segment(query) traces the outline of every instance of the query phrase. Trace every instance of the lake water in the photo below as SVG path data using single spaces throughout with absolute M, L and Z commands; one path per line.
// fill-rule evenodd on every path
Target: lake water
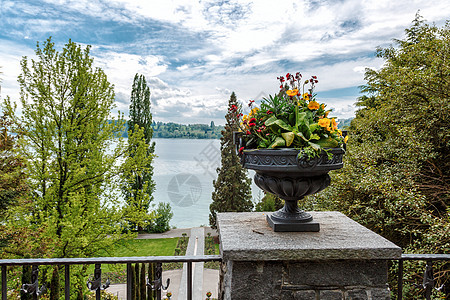
M 213 180 L 217 178 L 216 168 L 220 166 L 220 140 L 202 139 L 161 139 L 155 138 L 156 145 L 155 152 L 157 156 L 154 160 L 154 180 L 156 184 L 156 190 L 154 194 L 154 203 L 162 202 L 166 202 L 170 203 L 174 215 L 169 225 L 179 228 L 183 228 L 194 227 L 204 225 L 209 225 L 209 206 L 212 202 L 211 197 L 213 190 Z M 260 190 L 252 182 L 252 191 L 254 199 L 261 196 Z M 249 177 L 253 178 L 254 172 L 250 170 Z

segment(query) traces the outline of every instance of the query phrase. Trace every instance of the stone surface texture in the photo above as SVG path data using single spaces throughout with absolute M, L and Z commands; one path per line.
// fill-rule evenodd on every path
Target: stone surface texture
M 253 212 L 249 213 L 217 213 L 221 250 L 224 259 L 239 261 L 260 260 L 264 261 L 271 260 L 298 260 L 302 261 L 309 260 L 315 261 L 320 260 L 347 259 L 359 260 L 372 259 L 397 259 L 401 257 L 401 248 L 338 212 L 309 212 L 313 217 L 315 221 L 319 222 L 321 227 L 319 232 L 273 232 L 267 223 L 266 218 L 267 213 Z
M 321 224 L 321 232 L 273 232 L 266 222 L 266 213 L 219 213 L 217 216 L 223 260 L 221 270 L 221 284 L 218 299 L 266 299 L 345 300 L 362 300 L 389 299 L 389 290 L 387 286 L 387 261 L 401 257 L 401 249 L 395 245 L 338 212 L 312 212 L 313 218 Z

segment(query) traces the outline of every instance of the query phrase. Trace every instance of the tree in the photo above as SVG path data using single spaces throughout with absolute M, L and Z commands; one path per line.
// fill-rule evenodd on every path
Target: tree
M 26 175 L 24 171 L 25 161 L 15 150 L 17 149 L 17 143 L 16 145 L 17 136 L 12 136 L 11 133 L 12 120 L 5 114 L 0 117 L 0 221 L 7 211 L 8 207 L 12 205 L 17 205 L 21 196 L 28 191 L 28 187 L 26 181 Z
M 349 141 L 344 168 L 332 176 L 332 186 L 317 196 L 316 201 L 325 209 L 338 209 L 362 224 L 382 235 L 403 248 L 404 252 L 417 253 L 449 253 L 450 247 L 450 219 L 449 215 L 450 191 L 448 184 L 450 173 L 450 68 L 448 62 L 450 58 L 450 27 L 448 22 L 443 28 L 424 24 L 420 16 L 416 16 L 412 26 L 406 30 L 406 39 L 396 41 L 397 47 L 392 46 L 385 49 L 377 49 L 378 56 L 385 59 L 385 65 L 379 70 L 366 70 L 365 77 L 368 83 L 361 88 L 367 94 L 359 98 L 357 104 L 360 108 L 351 124 Z M 449 274 L 448 264 L 434 264 L 438 284 L 449 285 Z M 413 263 L 404 265 L 408 270 L 410 284 L 419 282 L 424 268 Z M 404 298 L 412 299 L 419 296 L 413 294 L 420 290 L 407 286 L 409 294 Z
M 240 106 L 237 101 L 234 91 L 230 97 L 228 105 L 228 112 L 225 117 L 226 121 L 225 129 L 222 130 L 221 145 L 221 167 L 217 168 L 218 178 L 213 181 L 214 190 L 211 197 L 213 201 L 210 205 L 210 209 L 209 222 L 212 227 L 216 229 L 216 212 L 240 212 L 251 211 L 253 207 L 251 199 L 251 189 L 250 187 L 251 181 L 247 176 L 247 171 L 241 166 L 239 158 L 236 153 L 236 147 L 233 141 L 233 132 L 238 131 L 238 117 L 240 110 Z
M 255 211 L 260 212 L 276 211 L 280 209 L 284 206 L 284 201 L 280 198 L 277 196 L 273 194 L 264 192 L 264 197 L 255 203 Z
M 153 174 L 153 168 L 152 163 L 154 155 L 155 143 L 151 141 L 153 135 L 150 96 L 150 90 L 143 75 L 135 74 L 131 95 L 130 112 L 130 118 L 128 121 L 129 135 L 129 146 L 130 150 L 128 159 L 140 164 L 140 168 L 132 170 L 124 175 L 124 182 L 123 189 L 125 200 L 127 204 L 127 210 L 131 213 L 126 215 L 132 229 L 142 230 L 151 220 L 152 217 L 148 215 L 150 204 L 153 200 L 153 193 L 155 189 L 155 183 L 152 178 Z M 139 153 L 135 150 L 139 148 L 139 140 L 134 137 L 142 129 L 142 134 L 140 138 L 144 144 L 140 144 L 147 149 L 139 154 L 139 158 L 135 157 Z
M 117 196 L 116 178 L 119 174 L 118 158 L 122 156 L 125 150 L 122 139 L 117 139 L 124 124 L 121 118 L 116 121 L 111 115 L 111 110 L 114 106 L 114 94 L 113 87 L 102 70 L 93 66 L 93 60 L 90 56 L 90 45 L 84 49 L 69 40 L 61 52 L 57 52 L 50 37 L 43 45 L 37 44 L 36 59 L 23 58 L 21 62 L 22 71 L 19 77 L 22 109 L 22 115 L 14 117 L 20 126 L 22 136 L 19 141 L 21 153 L 28 161 L 27 170 L 29 177 L 28 184 L 32 192 L 30 196 L 33 208 L 28 218 L 29 228 L 42 229 L 44 239 L 51 241 L 49 257 L 88 257 L 96 254 L 102 249 L 108 251 L 113 243 L 124 237 L 121 232 L 122 217 Z M 10 113 L 14 110 L 11 101 L 4 103 Z M 82 297 L 82 286 L 79 286 L 78 298 Z M 78 281 L 84 281 L 80 276 Z

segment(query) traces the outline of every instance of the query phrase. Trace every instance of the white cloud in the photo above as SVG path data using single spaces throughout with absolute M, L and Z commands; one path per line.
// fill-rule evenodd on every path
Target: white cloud
M 156 76 L 162 73 L 167 69 L 167 65 L 163 62 L 161 57 L 150 55 L 145 56 L 141 55 L 132 54 L 108 51 L 106 52 L 95 52 L 95 48 L 93 51 L 94 61 L 96 65 L 104 70 L 108 77 L 108 80 L 115 85 L 116 92 L 121 92 L 126 94 L 130 94 L 133 79 L 136 73 L 142 74 L 147 77 Z
M 373 57 L 375 47 L 391 45 L 393 38 L 401 38 L 418 10 L 429 21 L 442 25 L 450 10 L 450 2 L 444 0 L 428 1 L 423 0 L 373 1 L 345 0 L 341 1 L 256 0 L 202 1 L 165 0 L 140 1 L 134 0 L 43 0 L 29 3 L 4 0 L 3 8 L 12 12 L 17 11 L 29 17 L 21 19 L 20 13 L 4 21 L 16 38 L 36 40 L 42 34 L 50 33 L 64 35 L 64 28 L 83 26 L 84 32 L 72 40 L 84 42 L 92 39 L 92 35 L 101 37 L 101 45 L 93 45 L 92 53 L 96 64 L 104 69 L 110 81 L 115 85 L 119 108 L 126 109 L 126 97 L 130 92 L 133 78 L 136 72 L 145 75 L 152 91 L 155 114 L 176 119 L 171 111 L 181 111 L 178 120 L 188 124 L 187 118 L 196 118 L 217 116 L 226 112 L 226 105 L 231 91 L 235 91 L 239 99 L 245 102 L 262 94 L 273 94 L 278 88 L 276 77 L 287 72 L 301 71 L 305 76 L 315 75 L 319 77 L 318 91 L 326 91 L 363 85 L 365 68 L 379 69 L 383 61 Z M 3 72 L 2 95 L 7 91 L 12 94 L 17 87 L 10 79 L 10 74 L 18 75 L 18 54 L 21 46 L 18 42 L 9 48 L 0 50 L 0 65 L 4 65 Z M 330 98 L 338 114 L 347 114 L 355 101 L 349 98 Z M 43 18 L 50 12 L 45 6 L 52 6 L 51 13 L 57 15 L 60 8 L 62 18 Z M 89 28 L 89 20 L 95 21 L 104 27 Z M 88 23 L 84 24 L 77 23 L 80 18 Z M 66 42 L 59 39 L 57 45 Z M 10 64 L 15 64 L 15 71 Z

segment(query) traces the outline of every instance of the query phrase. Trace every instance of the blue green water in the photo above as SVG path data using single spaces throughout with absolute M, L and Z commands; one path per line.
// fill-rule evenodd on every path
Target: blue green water
M 213 189 L 213 180 L 217 178 L 216 168 L 220 166 L 220 141 L 208 139 L 153 139 L 156 143 L 156 147 L 155 151 L 157 156 L 154 160 L 154 180 L 156 184 L 156 190 L 154 194 L 154 203 L 162 202 L 166 202 L 170 203 L 174 215 L 170 223 L 173 226 L 180 228 L 194 227 L 209 224 L 209 206 L 212 201 L 211 196 Z M 252 187 L 254 198 L 259 196 L 259 190 L 253 183 Z M 254 173 L 249 173 L 249 177 L 252 178 Z

